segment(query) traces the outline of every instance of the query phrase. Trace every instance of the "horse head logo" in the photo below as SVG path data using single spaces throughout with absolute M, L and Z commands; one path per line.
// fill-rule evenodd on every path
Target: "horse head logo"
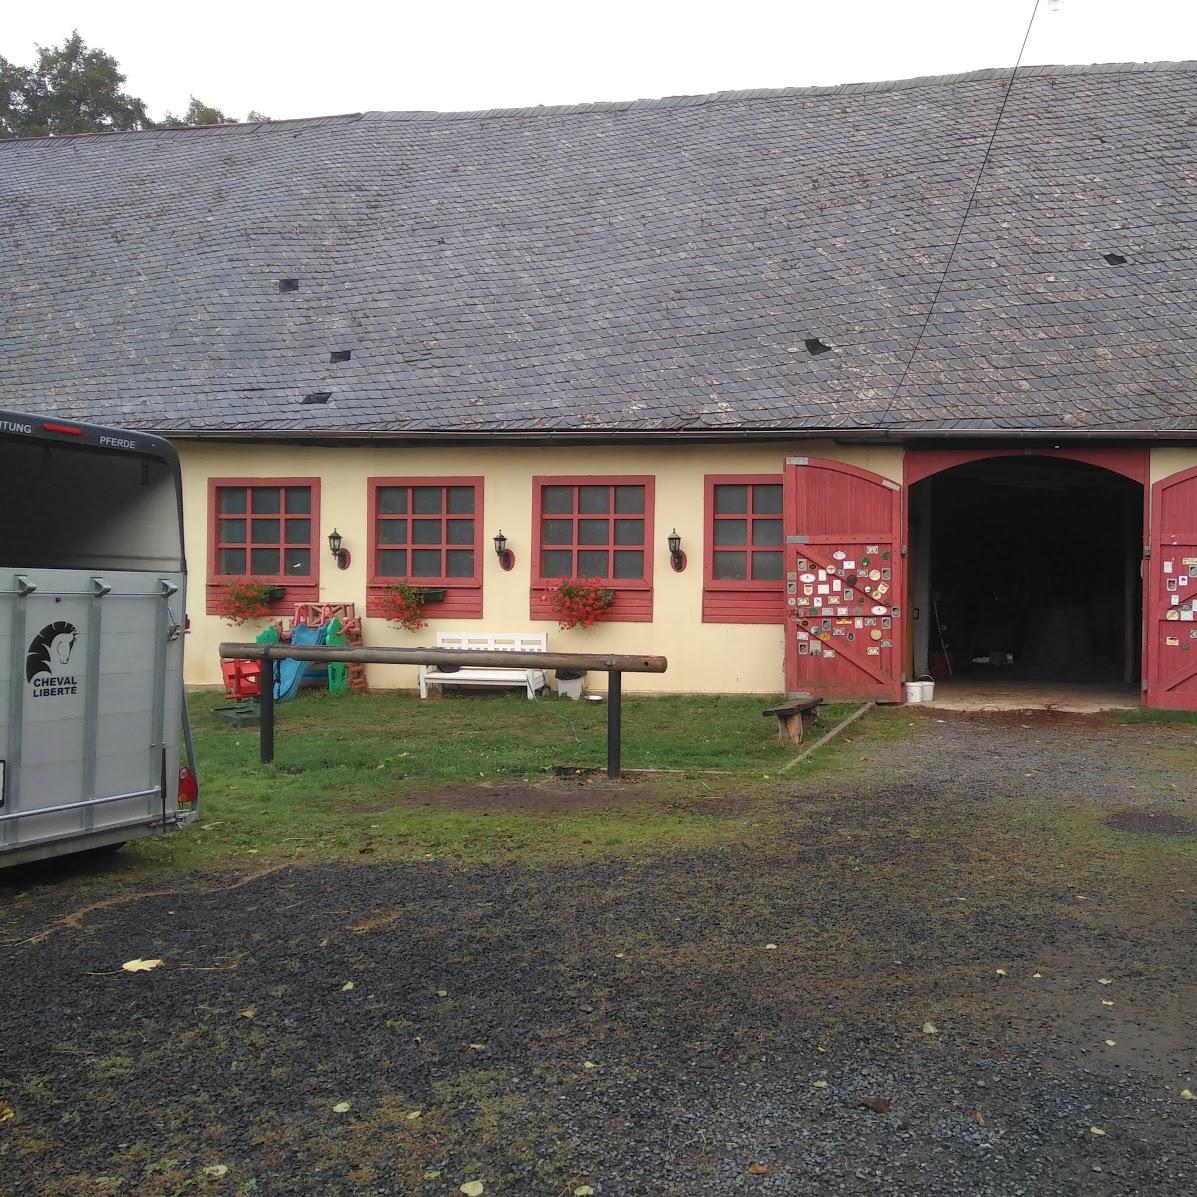
M 51 673 L 56 666 L 68 664 L 78 636 L 77 628 L 69 622 L 57 621 L 43 628 L 32 641 L 28 650 L 26 664 L 27 681 L 31 681 L 38 675 Z

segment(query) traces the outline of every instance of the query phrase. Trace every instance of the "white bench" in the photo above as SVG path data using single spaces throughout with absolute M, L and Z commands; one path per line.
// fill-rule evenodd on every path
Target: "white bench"
M 419 671 L 420 698 L 427 698 L 429 686 L 512 686 L 525 688 L 529 699 L 535 698 L 538 690 L 548 687 L 546 670 L 534 668 L 506 668 L 463 666 L 452 672 L 444 672 L 434 666 L 420 666 Z M 547 652 L 547 633 L 462 633 L 437 631 L 436 648 L 496 651 Z

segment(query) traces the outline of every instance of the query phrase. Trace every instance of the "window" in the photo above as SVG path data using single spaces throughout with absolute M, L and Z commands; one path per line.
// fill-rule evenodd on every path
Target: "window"
M 782 479 L 776 475 L 707 476 L 706 485 L 706 547 L 704 567 L 704 620 L 708 622 L 780 622 L 784 613 L 784 547 Z
M 367 611 L 377 604 L 386 586 L 401 582 L 446 591 L 445 599 L 430 606 L 429 614 L 478 618 L 482 613 L 482 478 L 441 478 L 370 478 L 371 565 Z
M 319 481 L 313 478 L 216 478 L 209 481 L 209 545 L 208 612 L 217 611 L 223 588 L 236 580 L 256 580 L 287 587 L 278 607 L 280 614 L 297 602 L 316 601 L 319 596 Z

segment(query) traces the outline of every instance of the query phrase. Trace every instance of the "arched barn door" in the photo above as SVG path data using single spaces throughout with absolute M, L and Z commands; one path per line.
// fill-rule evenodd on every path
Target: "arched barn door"
M 1155 707 L 1197 711 L 1197 467 L 1164 478 L 1152 487 L 1151 550 L 1145 587 L 1148 595 L 1147 640 L 1147 705 Z
M 902 487 L 888 478 L 844 463 L 827 459 L 788 457 L 785 475 L 787 617 L 785 627 L 785 679 L 789 693 L 808 692 L 820 697 L 866 699 L 893 702 L 901 701 L 905 651 Z

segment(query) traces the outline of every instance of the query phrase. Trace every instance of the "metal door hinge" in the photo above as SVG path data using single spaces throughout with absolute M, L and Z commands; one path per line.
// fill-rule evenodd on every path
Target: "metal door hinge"
M 805 466 L 809 464 L 809 458 L 804 456 L 786 457 L 786 464 L 792 466 Z
M 786 536 L 786 544 L 807 544 L 810 540 L 809 536 L 803 535 L 796 535 L 792 534 Z

